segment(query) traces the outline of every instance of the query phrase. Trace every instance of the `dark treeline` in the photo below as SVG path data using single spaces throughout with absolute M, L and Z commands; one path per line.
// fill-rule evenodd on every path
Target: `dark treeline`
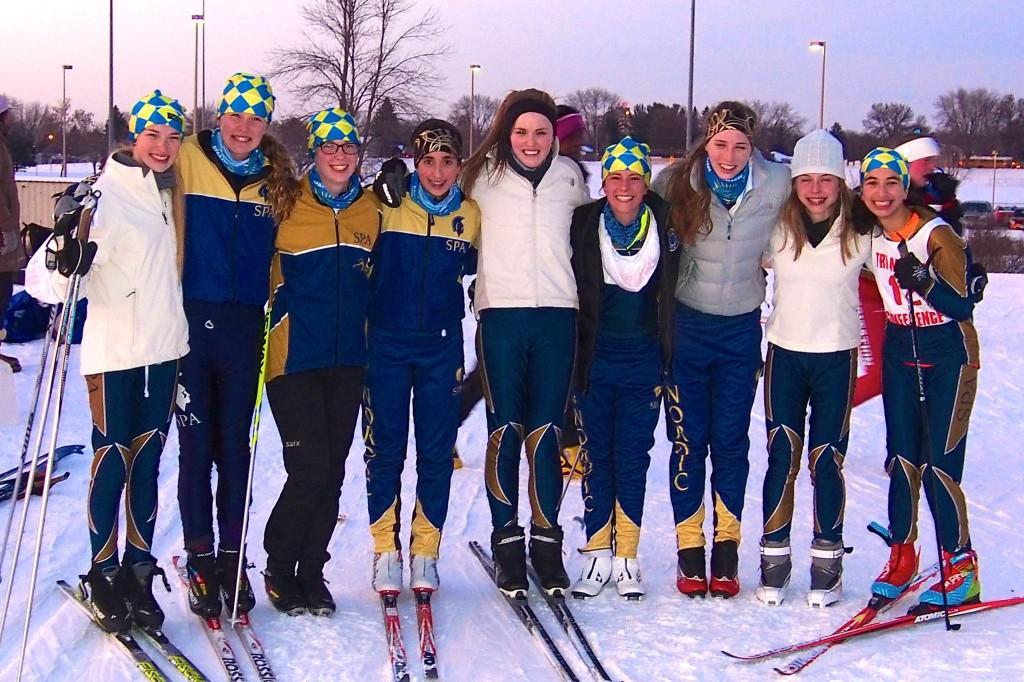
M 843 142 L 847 159 L 858 159 L 876 145 L 895 145 L 912 133 L 930 133 L 940 138 L 949 166 L 968 156 L 997 154 L 1024 160 L 1024 99 L 983 88 L 959 88 L 938 96 L 931 120 L 899 101 L 873 103 L 863 117 L 860 130 L 845 129 L 836 121 L 829 130 Z M 655 156 L 678 157 L 686 151 L 686 105 L 657 102 L 629 104 L 610 90 L 593 87 L 571 92 L 558 100 L 576 107 L 587 119 L 593 158 L 598 158 L 604 147 L 628 133 L 650 145 Z M 20 167 L 59 161 L 61 149 L 61 108 L 34 102 L 20 103 L 12 97 L 15 104 L 8 139 L 15 164 Z M 754 143 L 764 152 L 791 154 L 796 141 L 814 126 L 785 102 L 746 100 L 760 117 Z M 419 119 L 401 115 L 386 96 L 375 110 L 372 120 L 362 126 L 367 156 L 377 158 L 403 154 L 410 132 Z M 107 153 L 106 122 L 97 123 L 93 114 L 81 109 L 72 109 L 67 101 L 67 144 L 69 161 L 101 162 Z M 476 94 L 471 108 L 469 96 L 463 96 L 446 110 L 433 112 L 454 122 L 468 142 L 470 127 L 477 142 L 486 134 L 498 104 L 498 99 Z M 301 166 L 305 155 L 305 116 L 295 115 L 276 118 L 270 130 L 287 146 Z M 127 117 L 115 107 L 115 140 L 127 143 Z M 690 111 L 695 139 L 700 139 L 706 106 Z M 208 103 L 199 114 L 208 127 L 215 118 L 215 106 Z

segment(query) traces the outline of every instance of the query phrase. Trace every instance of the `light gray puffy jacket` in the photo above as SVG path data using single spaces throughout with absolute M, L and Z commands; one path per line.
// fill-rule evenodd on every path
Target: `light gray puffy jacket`
M 713 195 L 711 201 L 712 230 L 707 234 L 698 234 L 695 245 L 684 244 L 680 261 L 680 271 L 675 298 L 684 305 L 705 313 L 729 316 L 747 313 L 758 308 L 764 302 L 766 287 L 762 259 L 780 211 L 790 191 L 791 181 L 790 169 L 784 165 L 766 161 L 756 149 L 750 160 L 754 186 L 743 198 L 733 214 Z M 661 171 L 651 187 L 664 197 L 669 177 L 683 162 L 678 162 Z M 691 179 L 695 186 L 701 168 L 697 166 Z

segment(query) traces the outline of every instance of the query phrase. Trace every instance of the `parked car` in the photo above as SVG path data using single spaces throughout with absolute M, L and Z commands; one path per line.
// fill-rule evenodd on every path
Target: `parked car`
M 995 227 L 995 219 L 992 204 L 986 201 L 967 201 L 961 203 L 961 209 L 963 213 L 961 221 L 964 228 L 973 229 L 990 229 Z
M 1009 229 L 1020 230 L 1024 230 L 1024 208 L 1015 209 L 1009 220 Z
M 998 205 L 994 212 L 994 219 L 997 227 L 1003 227 L 1007 226 L 1012 215 L 1018 207 L 1011 205 Z

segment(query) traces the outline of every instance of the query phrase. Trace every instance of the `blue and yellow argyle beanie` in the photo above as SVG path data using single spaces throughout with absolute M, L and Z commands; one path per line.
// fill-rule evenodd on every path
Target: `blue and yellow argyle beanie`
M 630 136 L 626 136 L 618 142 L 606 148 L 602 157 L 602 181 L 611 173 L 624 170 L 632 171 L 642 176 L 647 184 L 650 185 L 651 177 L 650 147 L 645 143 L 639 142 Z
M 157 89 L 143 97 L 132 106 L 128 120 L 129 137 L 133 140 L 146 128 L 155 125 L 169 125 L 179 133 L 183 133 L 185 121 L 185 111 L 181 104 L 175 99 L 162 94 L 161 90 Z
M 886 168 L 894 172 L 900 177 L 904 190 L 908 190 L 910 183 L 909 169 L 907 161 L 900 153 L 893 149 L 885 147 L 876 147 L 863 157 L 860 170 L 862 183 L 866 175 L 871 171 L 882 168 Z
M 307 147 L 311 155 L 320 145 L 329 141 L 353 143 L 357 145 L 361 143 L 355 120 L 347 111 L 341 108 L 336 107 L 324 110 L 312 115 L 307 122 L 306 128 L 308 132 Z
M 270 123 L 275 104 L 275 98 L 269 82 L 261 76 L 240 72 L 230 76 L 224 89 L 218 108 L 219 115 L 229 112 L 240 113 L 248 113 L 264 119 Z

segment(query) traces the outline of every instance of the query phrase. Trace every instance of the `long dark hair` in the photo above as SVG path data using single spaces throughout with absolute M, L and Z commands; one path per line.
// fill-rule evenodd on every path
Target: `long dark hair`
M 690 245 L 695 243 L 698 234 L 705 235 L 711 232 L 712 226 L 710 211 L 711 201 L 711 192 L 704 178 L 703 167 L 707 157 L 706 146 L 708 140 L 706 136 L 692 147 L 669 179 L 666 190 L 666 198 L 671 204 L 672 221 L 681 240 Z M 732 101 L 723 101 L 711 108 L 709 115 L 727 109 L 741 117 L 756 121 L 756 113 L 743 103 Z M 753 144 L 751 144 L 751 154 L 753 154 Z
M 495 150 L 495 163 L 493 168 L 488 169 L 488 177 L 499 178 L 504 174 L 512 153 L 507 131 L 506 118 L 511 107 L 518 102 L 529 99 L 541 101 L 555 112 L 556 106 L 553 98 L 546 92 L 531 88 L 510 92 L 500 105 L 492 121 L 491 128 L 472 156 L 466 161 L 462 173 L 461 184 L 463 192 L 469 197 L 481 172 L 486 167 L 488 152 Z M 551 134 L 554 140 L 554 127 Z

